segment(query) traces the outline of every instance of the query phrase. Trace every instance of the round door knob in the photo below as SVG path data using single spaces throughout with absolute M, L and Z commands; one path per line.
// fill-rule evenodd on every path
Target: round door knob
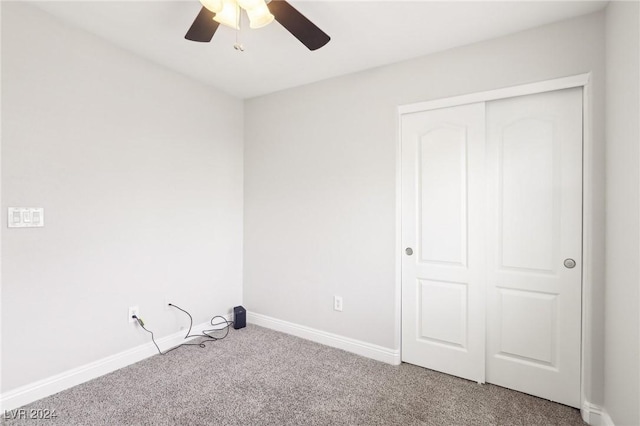
M 564 260 L 564 265 L 565 267 L 570 269 L 575 267 L 576 265 L 576 264 L 575 260 L 571 259 L 572 258 L 568 258 Z
M 412 248 L 409 247 L 405 249 L 405 253 L 409 256 L 410 256 L 414 253 L 413 252 Z

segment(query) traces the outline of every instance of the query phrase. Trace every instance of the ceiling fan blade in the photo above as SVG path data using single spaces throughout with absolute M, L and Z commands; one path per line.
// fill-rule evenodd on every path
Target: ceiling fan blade
M 199 42 L 210 42 L 219 25 L 219 23 L 213 20 L 215 13 L 210 11 L 204 7 L 202 8 L 185 36 L 186 39 Z
M 274 0 L 267 4 L 270 12 L 274 15 L 275 19 L 310 50 L 315 50 L 329 43 L 330 37 L 303 15 L 286 1 L 282 0 Z

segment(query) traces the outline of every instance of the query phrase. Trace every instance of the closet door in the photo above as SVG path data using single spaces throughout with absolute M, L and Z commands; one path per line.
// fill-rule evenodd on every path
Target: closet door
M 484 305 L 483 210 L 485 135 L 484 103 L 480 103 L 403 115 L 401 123 L 402 177 L 402 239 L 403 243 L 402 282 L 402 360 L 414 364 L 480 382 L 484 382 Z
M 487 340 L 486 381 L 492 383 L 576 407 L 580 405 L 581 286 L 582 216 L 582 88 L 576 88 L 496 101 L 487 103 L 487 218 Z

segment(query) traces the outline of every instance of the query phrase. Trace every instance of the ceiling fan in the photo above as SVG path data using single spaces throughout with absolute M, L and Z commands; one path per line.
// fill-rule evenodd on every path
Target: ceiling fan
M 185 36 L 188 40 L 200 42 L 210 42 L 220 24 L 239 29 L 240 13 L 245 10 L 250 19 L 250 28 L 259 28 L 269 24 L 275 19 L 310 50 L 317 50 L 329 42 L 330 37 L 286 1 L 282 0 L 200 0 L 203 6 Z

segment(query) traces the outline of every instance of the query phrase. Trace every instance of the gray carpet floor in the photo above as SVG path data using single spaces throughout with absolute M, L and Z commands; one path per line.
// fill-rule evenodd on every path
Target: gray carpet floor
M 207 348 L 183 347 L 165 356 L 158 355 L 31 404 L 23 408 L 55 410 L 57 417 L 52 420 L 10 420 L 2 423 L 13 425 L 326 425 L 582 425 L 579 410 L 492 385 L 483 385 L 407 364 L 393 366 L 250 324 L 246 329 L 232 330 L 227 339 L 207 344 Z

